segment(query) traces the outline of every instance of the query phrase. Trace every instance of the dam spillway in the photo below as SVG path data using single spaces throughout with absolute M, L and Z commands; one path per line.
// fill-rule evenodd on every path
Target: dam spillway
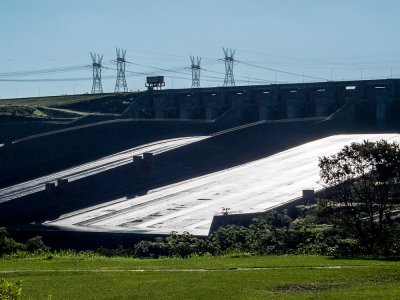
M 232 214 L 262 213 L 274 207 L 300 197 L 304 189 L 312 189 L 317 190 L 323 188 L 319 182 L 318 157 L 335 154 L 344 146 L 354 142 L 361 142 L 365 140 L 375 141 L 383 139 L 400 142 L 400 134 L 359 134 L 355 135 L 336 135 L 321 139 L 298 146 L 265 158 L 224 170 L 166 186 L 150 191 L 145 195 L 129 199 L 125 197 L 64 215 L 57 219 L 45 224 L 60 227 L 64 229 L 82 231 L 131 232 L 139 234 L 168 234 L 173 231 L 180 233 L 187 232 L 201 236 L 208 235 L 214 215 L 220 212 L 222 207 L 229 208 Z

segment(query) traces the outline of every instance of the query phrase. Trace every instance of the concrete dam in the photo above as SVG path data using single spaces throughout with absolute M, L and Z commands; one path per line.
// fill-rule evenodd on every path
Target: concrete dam
M 384 139 L 399 140 L 400 79 L 378 80 L 268 85 L 145 91 L 131 94 L 133 99 L 121 115 L 110 122 L 102 122 L 47 133 L 42 136 L 20 140 L 0 149 L 0 161 L 5 171 L 0 189 L 0 224 L 22 236 L 43 235 L 47 243 L 58 246 L 90 248 L 102 246 L 128 245 L 139 240 L 167 234 L 171 231 L 188 231 L 202 237 L 222 224 L 248 224 L 250 219 L 269 210 L 302 198 L 302 192 L 311 188 L 319 191 L 317 156 L 332 154 L 345 144 L 355 141 Z M 228 216 L 221 215 L 221 207 L 232 209 Z
M 222 117 L 230 119 L 247 121 L 289 119 L 329 116 L 344 105 L 351 106 L 350 115 L 356 121 L 384 127 L 396 122 L 396 116 L 399 112 L 399 95 L 400 79 L 387 79 L 385 80 L 374 80 L 286 84 L 208 88 L 169 90 L 151 90 L 140 94 L 135 101 L 126 111 L 124 116 L 133 118 L 176 119 L 197 119 L 212 120 Z

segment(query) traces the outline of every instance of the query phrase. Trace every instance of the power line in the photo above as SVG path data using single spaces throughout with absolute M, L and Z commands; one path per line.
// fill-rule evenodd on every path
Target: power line
M 257 68 L 263 69 L 276 72 L 290 75 L 303 77 L 306 78 L 321 80 L 328 81 L 328 79 L 324 78 L 311 76 L 303 74 L 294 73 L 276 69 L 269 68 L 261 66 L 248 63 L 240 61 L 235 61 L 237 62 L 245 65 L 250 66 Z
M 81 65 L 77 66 L 74 66 L 60 67 L 48 69 L 28 70 L 23 71 L 0 73 L 0 77 L 10 77 L 29 76 L 46 75 L 50 74 L 77 71 L 83 70 L 87 68 L 87 66 Z
M 319 63 L 331 65 L 337 65 L 348 66 L 361 67 L 361 65 L 353 63 L 342 63 L 332 62 L 320 60 L 311 59 L 307 59 L 295 57 L 286 56 L 269 54 L 270 53 L 257 52 L 240 49 L 241 52 L 246 52 L 252 54 L 260 55 L 265 56 L 278 58 L 283 59 L 288 59 L 302 61 L 306 62 Z
M 212 60 L 202 64 L 202 66 L 212 65 L 223 61 L 225 64 L 225 73 L 207 69 L 200 67 L 200 61 L 196 61 L 193 56 L 191 72 L 185 71 L 185 67 L 176 67 L 166 68 L 125 61 L 125 50 L 123 50 L 117 49 L 117 60 L 112 62 L 117 64 L 117 68 L 108 67 L 111 62 L 102 62 L 102 56 L 97 55 L 92 55 L 92 64 L 88 66 L 80 65 L 51 68 L 6 72 L 0 73 L 0 82 L 51 82 L 74 81 L 81 81 L 90 80 L 90 77 L 49 78 L 44 75 L 61 74 L 71 72 L 79 72 L 91 67 L 93 71 L 93 81 L 92 92 L 103 92 L 101 78 L 105 79 L 116 78 L 112 76 L 102 76 L 102 69 L 117 71 L 117 79 L 115 87 L 115 91 L 127 91 L 126 77 L 147 76 L 162 72 L 178 74 L 184 76 L 166 76 L 164 77 L 186 80 L 192 80 L 192 87 L 196 87 L 200 86 L 200 71 L 202 79 L 211 82 L 223 81 L 225 86 L 233 86 L 237 82 L 244 82 L 261 84 L 272 83 L 275 81 L 265 79 L 239 75 L 233 76 L 233 66 L 235 62 L 251 67 L 304 78 L 309 78 L 315 80 L 329 80 L 325 78 L 297 73 L 273 68 L 266 67 L 257 63 L 238 61 L 234 59 L 235 50 L 229 49 L 223 49 L 225 58 L 218 60 Z M 153 70 L 139 72 L 126 69 L 125 63 Z M 273 55 L 267 55 L 287 59 L 297 59 L 288 57 Z M 225 76 L 212 76 L 206 72 L 223 75 Z M 296 58 L 300 60 L 314 62 L 319 62 L 317 61 Z M 152 54 L 162 55 L 163 54 L 153 52 Z M 123 52 L 118 55 L 118 50 Z M 281 81 L 277 83 L 285 83 Z M 118 64 L 119 59 L 121 64 Z M 207 74 L 206 76 L 203 71 Z
M 140 63 L 135 63 L 127 61 L 128 64 L 131 64 L 144 67 L 153 69 L 168 72 L 172 72 L 176 73 L 187 74 L 187 73 L 179 71 L 180 70 L 185 69 L 185 67 L 179 67 L 172 69 L 161 68 L 147 65 L 139 64 Z
M 147 54 L 159 56 L 169 57 L 182 58 L 186 58 L 185 56 L 172 54 L 163 53 L 151 51 L 140 50 L 134 49 L 127 49 L 130 51 L 142 53 Z
M 92 80 L 92 77 L 82 77 L 78 78 L 56 78 L 32 79 L 0 79 L 0 82 L 54 82 L 73 81 L 85 81 Z M 114 78 L 114 76 L 110 76 L 108 77 L 104 77 L 107 78 Z
M 248 76 L 245 76 L 235 75 L 236 78 L 242 78 L 250 80 L 254 80 L 250 82 L 255 82 L 259 81 L 260 82 L 264 82 L 273 83 L 274 81 L 266 79 L 256 78 Z M 212 73 L 224 75 L 226 73 L 216 71 L 203 68 L 201 69 L 206 72 L 210 72 Z

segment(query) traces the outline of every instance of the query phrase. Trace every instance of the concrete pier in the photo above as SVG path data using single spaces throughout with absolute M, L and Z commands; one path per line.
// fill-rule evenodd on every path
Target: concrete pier
M 248 96 L 247 98 L 244 92 L 239 92 L 232 95 L 231 96 L 231 104 L 233 109 L 234 107 L 234 113 L 233 117 L 238 119 L 242 119 L 244 117 L 246 109 L 250 102 Z
M 376 101 L 376 123 L 378 128 L 383 128 L 387 124 L 391 122 L 395 119 L 395 115 L 396 107 L 395 103 L 398 96 L 398 88 L 395 84 L 391 83 L 386 86 L 379 86 L 375 87 Z
M 62 191 L 65 191 L 67 189 L 68 185 L 68 179 L 64 178 L 59 178 L 61 179 L 57 179 L 57 188 Z
M 270 90 L 268 91 L 264 91 L 256 93 L 256 102 L 258 106 L 258 119 L 261 120 L 271 120 L 276 119 L 277 115 L 277 111 L 279 110 L 278 97 L 278 93 L 274 90 Z
M 378 127 L 382 127 L 386 124 L 385 120 L 389 117 L 391 100 L 387 95 L 376 96 L 376 122 Z
M 145 170 L 150 171 L 153 169 L 154 165 L 154 157 L 153 153 L 149 152 L 145 152 L 147 153 L 143 153 L 143 166 Z
M 205 119 L 208 120 L 214 120 L 218 115 L 218 100 L 216 94 L 210 94 L 212 95 L 207 95 L 204 97 L 205 113 Z
M 56 187 L 56 184 L 53 182 L 49 182 L 45 184 L 45 190 L 47 193 L 51 193 L 55 191 Z
M 133 156 L 133 163 L 135 171 L 138 172 L 142 171 L 143 167 L 143 161 L 142 156 L 138 155 L 134 155 L 136 156 Z
M 166 102 L 164 97 L 158 97 L 153 99 L 154 109 L 154 118 L 157 119 L 162 119 L 166 118 L 165 103 Z
M 191 104 L 188 102 L 184 103 L 180 103 L 179 112 L 179 118 L 182 119 L 192 119 L 193 114 L 191 113 L 193 112 Z
M 333 114 L 334 110 L 338 108 L 338 105 L 334 105 L 337 103 L 335 92 L 335 89 L 331 88 L 324 88 L 316 91 L 315 96 L 315 115 L 316 117 L 320 117 L 329 116 L 332 112 Z
M 218 112 L 216 108 L 217 107 L 215 107 L 211 105 L 210 105 L 206 107 L 206 120 L 213 120 L 218 116 Z
M 177 96 L 177 101 L 179 105 L 179 118 L 182 119 L 204 119 L 204 116 L 201 115 L 200 110 L 201 105 L 200 102 L 199 95 L 194 92 L 186 94 Z
M 304 111 L 303 113 L 305 102 L 305 98 L 304 91 L 299 89 L 297 90 L 292 90 L 288 92 L 286 100 L 287 106 L 287 119 L 289 119 L 300 118 L 304 116 Z

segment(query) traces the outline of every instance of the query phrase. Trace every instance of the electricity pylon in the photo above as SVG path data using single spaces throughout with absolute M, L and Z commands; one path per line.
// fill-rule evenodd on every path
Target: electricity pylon
M 224 86 L 235 86 L 235 82 L 233 73 L 234 55 L 236 50 L 229 49 L 225 49 L 223 48 L 224 55 L 225 69 L 225 73 Z
M 201 67 L 200 69 L 201 58 L 192 56 L 190 56 L 191 61 L 192 79 L 192 88 L 196 88 L 200 87 L 200 73 Z
M 99 93 L 103 93 L 103 90 L 101 80 L 101 76 L 102 64 L 103 54 L 102 56 L 91 53 L 92 61 L 93 77 L 93 81 L 91 93 L 94 94 Z
M 117 60 L 116 58 L 117 68 L 117 77 L 114 92 L 127 92 L 128 90 L 125 74 L 125 69 L 126 59 L 125 61 L 126 50 L 116 48 Z

